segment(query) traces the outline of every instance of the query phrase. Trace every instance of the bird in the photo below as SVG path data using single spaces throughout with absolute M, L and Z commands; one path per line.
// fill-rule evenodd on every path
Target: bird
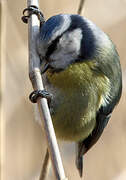
M 40 59 L 41 70 L 45 91 L 36 92 L 36 97 L 41 96 L 41 95 L 51 97 L 49 103 L 50 112 L 52 117 L 53 124 L 57 138 L 67 141 L 75 142 L 76 146 L 76 166 L 79 172 L 81 178 L 83 174 L 83 157 L 88 151 L 98 140 L 101 136 L 108 122 L 115 107 L 118 103 L 120 99 L 122 91 L 122 74 L 119 56 L 115 46 L 109 36 L 90 20 L 77 14 L 59 14 L 51 17 L 40 27 L 40 31 L 37 37 L 36 44 L 36 49 Z M 32 95 L 31 100 L 33 101 Z

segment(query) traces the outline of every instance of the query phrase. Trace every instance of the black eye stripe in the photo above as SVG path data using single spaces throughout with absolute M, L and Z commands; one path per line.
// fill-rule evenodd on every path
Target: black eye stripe
M 69 28 L 65 31 L 54 40 L 50 43 L 52 44 L 48 47 L 48 49 L 46 53 L 46 58 L 48 59 L 50 56 L 55 50 L 57 46 L 57 44 L 59 41 L 59 40 L 63 34 L 67 33 L 66 32 L 74 30 L 74 28 L 73 28 Z M 70 27 L 71 27 L 72 22 L 71 21 Z
M 50 56 L 55 50 L 57 46 L 57 42 L 58 43 L 61 36 L 62 35 L 58 36 L 55 40 L 52 41 L 50 46 L 49 46 L 47 51 L 46 54 L 46 55 L 47 60 Z

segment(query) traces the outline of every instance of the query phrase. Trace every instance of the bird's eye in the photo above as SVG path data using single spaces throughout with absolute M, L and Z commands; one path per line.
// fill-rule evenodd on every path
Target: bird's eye
M 46 57 L 45 56 L 46 62 L 52 62 L 54 60 L 50 59 L 52 58 Z

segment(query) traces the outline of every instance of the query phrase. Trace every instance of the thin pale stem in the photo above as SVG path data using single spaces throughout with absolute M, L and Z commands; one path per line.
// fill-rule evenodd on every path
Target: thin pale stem
M 83 7 L 85 2 L 85 0 L 80 0 L 79 9 L 78 7 L 78 12 L 76 12 L 80 15 L 82 12 Z
M 52 122 L 49 110 L 47 103 L 47 100 L 44 98 L 42 98 L 37 101 L 41 118 L 43 127 L 45 127 L 43 129 L 45 130 L 45 134 L 47 142 L 49 154 L 51 158 L 52 163 L 55 176 L 57 180 L 62 180 L 66 179 L 62 163 L 56 138 Z M 29 76 L 34 90 L 42 90 L 44 89 L 43 85 L 42 80 L 40 69 L 40 61 L 38 55 L 36 51 L 36 39 L 39 32 L 39 22 L 38 17 L 34 14 L 32 15 L 31 15 L 28 21 L 28 33 L 29 51 Z M 38 6 L 38 0 L 27 0 L 27 5 L 28 7 L 32 5 L 39 7 Z
M 39 180 L 46 180 L 48 173 L 49 175 L 48 171 L 49 173 L 50 163 L 49 155 L 48 148 L 46 152 L 46 153 L 43 164 L 42 169 Z

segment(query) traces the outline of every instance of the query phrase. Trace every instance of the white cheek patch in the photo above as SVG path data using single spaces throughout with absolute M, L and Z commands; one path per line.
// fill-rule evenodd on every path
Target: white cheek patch
M 77 56 L 80 52 L 81 45 L 82 35 L 83 37 L 82 32 L 83 31 L 79 28 L 76 29 L 72 31 L 70 31 L 64 34 L 61 38 L 59 43 L 61 47 L 64 51 L 66 53 L 72 53 L 76 55 Z
M 63 69 L 65 68 L 75 60 L 78 56 L 80 52 L 81 44 L 81 40 L 83 35 L 82 34 L 82 30 L 79 28 L 76 29 L 72 31 L 69 31 L 67 32 L 61 37 L 57 46 L 57 48 L 54 52 L 50 57 L 52 60 L 53 58 L 52 64 L 51 62 L 52 67 L 59 68 L 63 68 Z

